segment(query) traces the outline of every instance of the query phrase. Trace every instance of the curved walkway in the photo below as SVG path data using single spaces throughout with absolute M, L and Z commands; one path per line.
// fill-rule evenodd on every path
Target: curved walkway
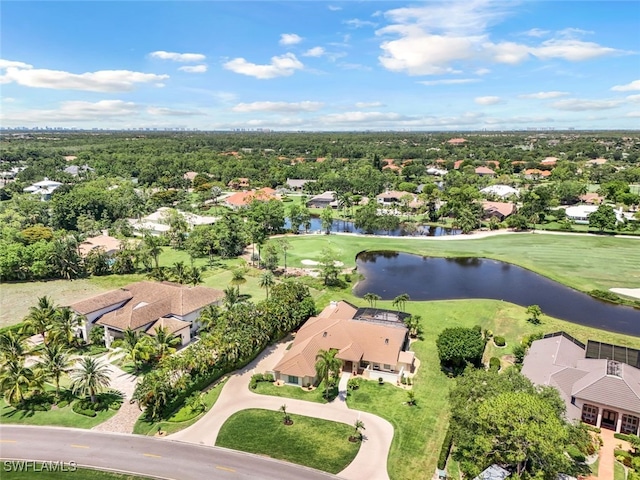
M 394 434 L 393 426 L 387 421 L 375 415 L 346 408 L 344 401 L 337 399 L 328 404 L 322 404 L 292 399 L 256 394 L 250 391 L 248 386 L 251 375 L 272 370 L 284 353 L 289 340 L 270 346 L 255 360 L 245 368 L 232 374 L 223 389 L 219 398 L 211 410 L 199 421 L 186 429 L 167 437 L 169 439 L 207 445 L 214 445 L 221 427 L 230 416 L 239 411 L 252 408 L 278 410 L 285 402 L 289 413 L 335 421 L 352 425 L 359 418 L 365 425 L 364 438 L 358 453 L 350 465 L 338 474 L 339 477 L 350 480 L 388 480 L 387 465 L 388 454 Z

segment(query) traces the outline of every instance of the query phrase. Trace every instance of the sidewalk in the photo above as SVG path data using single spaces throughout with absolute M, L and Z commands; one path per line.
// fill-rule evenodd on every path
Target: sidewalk
M 335 421 L 352 425 L 358 418 L 365 424 L 366 434 L 356 457 L 348 467 L 337 475 L 347 480 L 388 480 L 387 467 L 388 454 L 394 434 L 393 427 L 389 422 L 373 414 L 348 409 L 345 402 L 337 399 L 328 404 L 321 404 L 299 400 L 255 394 L 249 390 L 248 386 L 251 375 L 271 370 L 282 357 L 289 342 L 285 341 L 269 347 L 253 362 L 243 369 L 232 374 L 226 383 L 216 404 L 201 420 L 186 429 L 169 436 L 170 439 L 199 444 L 214 445 L 221 427 L 230 416 L 239 411 L 252 408 L 276 410 L 285 402 L 289 413 Z

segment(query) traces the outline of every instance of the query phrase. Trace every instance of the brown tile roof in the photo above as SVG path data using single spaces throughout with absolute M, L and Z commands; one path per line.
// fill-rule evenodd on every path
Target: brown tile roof
M 551 172 L 546 170 L 532 169 L 528 169 L 524 171 L 525 176 L 526 175 L 538 175 L 543 177 L 547 177 L 551 175 Z
M 253 190 L 245 192 L 238 192 L 231 195 L 224 200 L 229 206 L 240 207 L 248 205 L 254 200 L 261 200 L 265 201 L 277 198 L 275 195 L 276 191 L 268 187 L 257 190 Z
M 463 138 L 453 138 L 449 140 L 446 142 L 453 145 L 457 145 L 466 143 L 467 140 Z
M 515 204 L 508 202 L 501 202 L 483 201 L 482 204 L 485 214 L 490 214 L 496 212 L 505 217 L 510 215 L 514 212 L 515 208 Z
M 593 204 L 598 204 L 602 203 L 603 200 L 604 202 L 604 197 L 603 197 L 596 193 L 587 193 L 579 196 L 579 199 L 583 202 Z
M 165 328 L 169 334 L 173 334 L 177 332 L 186 328 L 190 328 L 191 324 L 190 322 L 183 321 L 176 318 L 163 318 L 165 317 L 159 319 L 154 323 L 147 329 L 146 333 L 150 335 L 155 336 L 158 329 L 161 328 Z
M 91 250 L 98 248 L 103 248 L 106 253 L 114 252 L 120 248 L 121 242 L 119 239 L 112 237 L 108 235 L 101 235 L 93 237 L 88 238 L 80 244 L 78 248 L 80 253 L 83 257 L 87 255 Z
M 491 175 L 495 175 L 495 171 L 490 168 L 484 166 L 480 166 L 475 169 L 475 173 L 478 174 Z
M 124 289 L 118 289 L 83 300 L 74 303 L 68 306 L 76 312 L 82 315 L 86 315 L 97 311 L 112 305 L 123 302 L 132 298 L 133 294 L 129 291 Z
M 461 165 L 465 160 L 458 160 L 454 162 L 454 169 L 459 169 L 459 168 Z
M 124 292 L 122 296 L 129 295 L 119 301 L 128 300 L 122 307 L 104 314 L 96 323 L 121 330 L 128 328 L 138 329 L 160 318 L 172 315 L 179 316 L 184 316 L 206 306 L 222 299 L 224 295 L 223 291 L 201 286 L 191 287 L 169 282 L 152 282 L 144 281 L 129 285 L 115 292 Z M 83 302 L 94 302 L 99 308 L 91 307 L 94 311 L 120 302 L 117 301 L 107 303 L 103 296 L 115 293 L 111 292 Z M 71 306 L 75 311 L 78 303 Z
M 415 195 L 409 192 L 403 191 L 396 191 L 390 190 L 377 195 L 376 198 L 385 199 L 395 199 L 399 200 L 403 197 L 407 195 L 411 196 L 413 198 Z
M 396 365 L 407 334 L 407 328 L 401 325 L 386 325 L 352 319 L 358 309 L 345 302 L 340 302 L 336 305 L 330 305 L 317 317 L 310 318 L 298 331 L 292 347 L 285 354 L 281 361 L 274 367 L 274 371 L 289 375 L 315 377 L 315 358 L 319 350 L 338 349 L 337 359 L 357 362 L 361 360 L 383 364 Z

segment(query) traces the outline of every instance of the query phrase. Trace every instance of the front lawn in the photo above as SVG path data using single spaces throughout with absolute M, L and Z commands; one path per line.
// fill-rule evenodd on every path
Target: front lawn
M 277 386 L 271 382 L 258 382 L 255 389 L 250 390 L 254 393 L 302 400 L 319 403 L 327 403 L 327 401 L 324 397 L 325 390 L 324 383 L 321 383 L 319 387 L 311 391 L 298 387 L 289 385 Z M 334 398 L 337 394 L 337 388 L 333 388 L 334 392 L 330 392 L 330 398 L 333 393 Z
M 290 415 L 294 425 L 284 425 L 282 412 L 257 409 L 250 409 L 238 412 L 230 417 L 222 426 L 216 442 L 217 446 L 263 455 L 336 474 L 348 466 L 355 457 L 359 449 L 359 442 L 351 442 L 347 439 L 355 432 L 353 427 L 345 424 L 298 415 Z
M 89 429 L 111 418 L 118 411 L 109 409 L 104 411 L 97 411 L 95 417 L 90 417 L 76 413 L 72 409 L 72 403 L 61 408 L 52 407 L 52 409 L 47 411 L 19 410 L 7 404 L 4 399 L 0 399 L 0 424 L 16 424 L 46 426 L 56 426 L 82 428 Z
M 194 411 L 188 406 L 184 406 L 178 410 L 166 421 L 154 422 L 150 422 L 145 419 L 143 414 L 137 421 L 134 426 L 133 433 L 137 434 L 153 436 L 159 431 L 164 431 L 168 435 L 178 432 L 188 427 L 198 421 L 215 403 L 219 397 L 225 382 L 223 379 L 211 387 L 204 393 L 202 398 L 204 406 L 204 410 Z

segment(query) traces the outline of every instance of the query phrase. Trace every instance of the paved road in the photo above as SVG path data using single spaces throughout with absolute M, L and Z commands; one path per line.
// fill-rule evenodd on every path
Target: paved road
M 68 462 L 72 461 L 80 465 L 105 468 L 168 479 L 184 480 L 221 479 L 328 480 L 336 477 L 316 470 L 245 453 L 214 447 L 210 447 L 166 439 L 65 428 L 0 425 L 0 458 Z

